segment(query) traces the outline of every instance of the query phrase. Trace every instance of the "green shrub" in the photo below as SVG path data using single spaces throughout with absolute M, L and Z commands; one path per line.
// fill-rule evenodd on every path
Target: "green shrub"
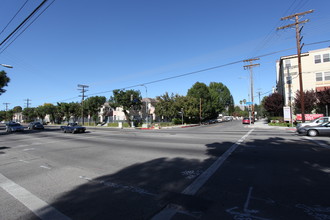
M 182 119 L 174 118 L 172 119 L 172 123 L 176 125 L 177 124 L 181 124 L 182 123 L 181 120 Z
M 276 123 L 277 122 L 272 122 L 267 124 L 270 126 L 276 126 L 287 127 L 291 127 L 291 123 L 284 122 L 280 122 Z

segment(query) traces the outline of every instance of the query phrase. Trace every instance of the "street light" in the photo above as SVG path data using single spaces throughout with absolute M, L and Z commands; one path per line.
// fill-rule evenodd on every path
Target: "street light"
M 143 84 L 139 85 L 145 87 L 146 91 L 146 122 L 148 128 L 149 126 L 149 124 L 148 115 L 149 117 L 148 113 L 148 109 L 147 94 L 147 87 Z
M 13 66 L 5 64 L 0 64 L 2 66 L 8 68 L 13 68 Z

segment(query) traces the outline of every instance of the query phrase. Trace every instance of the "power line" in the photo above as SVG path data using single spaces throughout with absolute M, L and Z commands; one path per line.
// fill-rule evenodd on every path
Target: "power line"
M 21 31 L 10 43 L 6 42 L 10 38 L 16 35 L 17 33 L 16 31 L 20 30 L 25 24 L 24 23 L 21 27 L 17 27 L 15 32 L 14 34 L 14 30 L 10 35 L 10 37 L 8 36 L 0 45 L 0 46 L 5 42 L 7 43 L 3 45 L 9 44 L 7 46 L 3 48 L 0 52 L 0 54 L 4 52 L 19 36 L 24 33 L 27 29 L 28 28 L 45 12 L 55 1 L 56 0 L 53 0 L 37 17 Z M 38 6 L 38 10 L 35 9 L 35 11 L 38 11 L 40 7 L 39 7 L 40 5 Z M 44 2 L 42 4 L 48 0 L 44 0 Z M 28 20 L 31 18 L 26 19 Z M 32 14 L 31 12 L 30 16 Z M 22 21 L 21 25 L 23 23 Z
M 175 76 L 152 81 L 141 83 L 134 85 L 121 88 L 118 88 L 119 90 L 128 89 L 140 86 L 142 84 L 146 85 L 164 81 L 190 75 L 203 72 L 220 68 L 236 64 L 243 62 L 245 60 L 240 60 L 236 61 L 225 64 L 212 67 L 191 72 L 186 73 Z M 260 55 L 256 57 L 251 57 L 253 58 L 270 56 L 275 54 L 295 49 L 295 47 L 290 47 L 292 48 L 289 48 L 272 52 L 266 54 Z M 90 96 L 108 93 L 113 91 L 117 89 L 111 89 L 113 90 L 109 90 L 95 93 L 87 94 Z M 323 40 L 325 41 L 316 42 L 305 44 L 306 46 L 330 42 L 330 40 Z M 62 102 L 74 99 L 79 97 L 80 96 L 75 96 L 77 97 L 74 97 L 66 99 L 57 102 Z
M 24 7 L 29 0 L 26 0 L 20 8 L 16 13 L 7 24 L 2 30 L 0 33 L 0 35 L 5 31 L 10 24 L 15 18 Z
M 19 29 L 35 14 L 40 8 L 43 4 L 45 4 L 47 0 L 44 0 L 36 9 L 35 8 L 31 14 L 30 12 L 30 15 L 26 18 L 11 32 L 0 44 L 1 47 L 3 44 L 4 43 Z

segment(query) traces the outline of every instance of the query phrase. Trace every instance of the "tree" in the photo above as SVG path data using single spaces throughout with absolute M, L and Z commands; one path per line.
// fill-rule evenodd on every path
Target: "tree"
M 175 101 L 175 97 L 173 93 L 170 96 L 167 91 L 165 94 L 156 97 L 157 102 L 155 108 L 155 114 L 159 116 L 166 121 L 170 121 L 174 118 L 176 117 L 177 111 L 176 107 L 174 105 Z
M 57 110 L 57 106 L 52 105 L 54 104 L 48 103 L 44 103 L 44 109 L 47 115 L 48 114 L 50 117 L 50 122 L 54 123 L 56 119 L 56 115 L 58 108 Z
M 218 115 L 219 114 L 223 112 L 227 109 L 229 114 L 231 114 L 234 110 L 234 103 L 233 98 L 229 90 L 225 85 L 221 83 L 211 82 L 209 85 L 209 89 L 211 97 L 211 103 L 213 111 L 213 117 L 217 117 Z
M 131 127 L 132 116 L 134 111 L 139 111 L 141 108 L 142 102 L 142 98 L 140 92 L 141 91 L 133 90 L 120 90 L 118 89 L 113 91 L 113 96 L 110 97 L 109 101 L 109 105 L 113 108 L 122 107 L 124 113 L 127 121 Z
M 102 96 L 92 96 L 94 97 L 90 97 L 84 101 L 84 109 L 85 107 L 88 112 L 90 116 L 91 115 L 94 122 L 97 123 L 98 123 L 98 114 L 102 105 L 106 102 L 106 97 Z
M 11 78 L 7 77 L 6 72 L 2 70 L 1 72 L 0 70 L 0 95 L 4 93 L 5 92 L 6 92 L 5 88 L 4 90 L 3 87 L 8 86 L 9 81 L 10 83 L 10 79 Z
M 303 92 L 304 98 L 304 104 L 305 112 L 307 113 L 311 113 L 316 107 L 317 100 L 315 91 L 313 89 L 311 90 L 305 91 Z M 301 104 L 300 91 L 297 90 L 295 94 L 294 103 L 294 109 L 296 113 L 301 113 Z
M 40 120 L 41 118 L 42 123 L 46 115 L 47 114 L 45 110 L 46 110 L 44 106 L 37 106 L 39 107 L 35 108 L 35 112 L 37 116 L 37 118 L 38 116 Z
M 28 122 L 34 121 L 34 120 L 37 116 L 36 111 L 35 113 L 35 108 L 27 108 L 23 109 L 22 113 L 25 118 L 25 121 Z
M 6 118 L 6 111 L 0 111 L 0 121 L 4 121 Z
M 283 96 L 278 93 L 274 93 L 270 95 L 269 96 L 264 98 L 263 101 L 263 105 L 266 111 L 272 116 L 281 116 L 283 113 L 283 104 L 284 106 Z
M 211 95 L 208 87 L 206 84 L 198 82 L 197 82 L 188 90 L 187 95 L 187 96 L 196 98 L 200 103 L 201 100 L 202 104 L 202 119 L 209 119 L 215 116 L 215 112 L 212 108 L 212 106 Z
M 69 104 L 69 113 L 72 118 L 73 116 L 73 120 L 75 121 L 79 120 L 77 119 L 82 116 L 82 107 L 80 103 L 76 102 L 72 102 L 70 103 Z
M 326 116 L 328 112 L 325 111 L 329 108 L 330 100 L 330 89 L 325 89 L 325 90 L 317 92 L 316 91 L 316 96 L 318 100 L 317 104 L 318 110 L 318 112 L 322 112 L 326 113 Z
M 199 118 L 199 102 L 195 97 L 185 96 L 181 96 L 177 95 L 176 97 L 175 95 L 175 108 L 176 116 L 179 117 L 181 122 L 182 115 L 183 113 L 184 121 L 182 122 L 198 122 Z
M 16 106 L 13 108 L 13 112 L 16 113 L 21 113 L 22 111 L 22 107 L 20 106 Z
M 59 111 L 58 117 L 66 118 L 64 119 L 68 122 L 69 122 L 71 117 L 69 107 L 70 109 L 70 105 L 68 103 L 60 102 L 62 103 L 57 103 L 58 107 L 58 113 Z

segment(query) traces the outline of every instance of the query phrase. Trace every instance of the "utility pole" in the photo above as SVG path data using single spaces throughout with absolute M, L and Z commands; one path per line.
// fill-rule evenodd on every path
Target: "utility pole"
M 300 24 L 306 23 L 309 22 L 309 19 L 307 19 L 303 21 L 299 21 L 300 16 L 314 12 L 314 10 L 309 10 L 309 11 L 298 13 L 281 18 L 281 20 L 285 20 L 294 18 L 296 22 L 285 26 L 279 27 L 276 29 L 279 30 L 289 28 L 295 26 L 296 32 L 296 43 L 297 47 L 298 65 L 299 77 L 301 106 L 302 120 L 302 122 L 305 122 L 305 112 L 303 88 L 302 72 L 301 59 L 301 50 L 303 46 L 302 44 L 301 46 L 301 41 L 303 37 L 300 37 L 301 29 L 302 31 L 303 25 L 300 29 Z
M 8 109 L 8 105 L 10 105 L 10 103 L 2 103 L 6 106 L 5 110 L 7 113 Z
M 252 114 L 251 115 L 252 120 L 249 120 L 254 122 L 254 93 L 253 76 L 253 67 L 259 66 L 261 64 L 253 64 L 253 61 L 259 60 L 259 58 L 254 58 L 252 59 L 248 59 L 243 61 L 243 62 L 247 62 L 251 63 L 249 65 L 245 65 L 244 68 L 245 69 L 249 69 L 250 71 L 250 76 L 251 92 L 251 100 L 252 104 L 251 109 Z
M 202 117 L 202 98 L 200 98 L 200 114 L 199 115 L 200 119 L 200 123 L 201 125 Z
M 26 107 L 29 108 L 30 102 L 31 101 L 33 100 L 27 99 L 23 100 L 26 102 Z
M 85 92 L 89 91 L 85 89 L 90 87 L 86 85 L 84 85 L 78 84 L 78 88 L 79 86 L 78 90 L 80 90 L 82 94 L 83 95 L 79 95 L 79 97 L 82 97 L 82 103 L 81 101 L 82 111 L 82 123 L 84 126 L 84 100 L 86 96 L 85 96 Z
M 261 92 L 259 91 L 257 92 L 259 99 L 259 106 L 261 102 L 260 100 L 262 99 L 260 99 L 261 95 Z

